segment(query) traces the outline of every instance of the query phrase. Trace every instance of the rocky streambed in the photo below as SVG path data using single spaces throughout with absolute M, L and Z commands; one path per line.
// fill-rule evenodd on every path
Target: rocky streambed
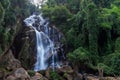
M 8 52 L 0 57 L 0 80 L 120 80 L 120 77 L 103 77 L 95 76 L 91 74 L 84 73 L 84 74 L 77 73 L 77 71 L 74 71 L 71 67 L 67 65 L 63 65 L 62 67 L 58 68 L 57 67 L 55 71 L 54 72 L 51 68 L 47 68 L 47 70 L 40 71 L 36 72 L 32 70 L 30 70 L 23 68 L 20 61 L 14 58 L 13 54 L 12 54 L 11 50 L 8 50 Z

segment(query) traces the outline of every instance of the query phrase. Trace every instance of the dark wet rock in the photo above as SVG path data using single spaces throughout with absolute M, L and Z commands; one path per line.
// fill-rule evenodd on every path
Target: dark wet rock
M 35 34 L 34 30 L 30 27 L 28 27 L 24 26 L 22 30 L 19 32 L 15 38 L 12 48 L 12 49 L 14 52 L 14 54 L 15 58 L 19 59 L 23 67 L 27 69 L 33 69 L 36 59 L 36 49 L 35 51 L 36 48 L 35 43 L 36 45 L 35 38 L 36 37 Z
M 57 68 L 58 73 L 65 73 L 72 74 L 73 73 L 73 69 L 69 66 L 67 65 L 62 66 L 61 68 Z
M 83 80 L 83 75 L 79 73 L 78 72 L 76 76 L 74 76 L 74 80 Z
M 88 76 L 87 73 L 84 73 L 83 76 L 83 80 L 88 80 Z
M 5 71 L 4 70 L 0 70 L 0 80 L 3 80 L 5 75 Z

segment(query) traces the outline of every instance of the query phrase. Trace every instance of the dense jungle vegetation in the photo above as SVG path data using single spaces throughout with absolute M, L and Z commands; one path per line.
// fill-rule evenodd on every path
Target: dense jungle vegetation
M 23 20 L 34 12 L 40 12 L 42 11 L 44 17 L 49 17 L 52 25 L 53 24 L 64 34 L 66 41 L 63 43 L 67 45 L 66 51 L 65 49 L 67 60 L 70 61 L 72 66 L 76 66 L 79 71 L 83 69 L 84 70 L 86 71 L 86 68 L 93 69 L 91 70 L 103 69 L 105 74 L 110 75 L 120 75 L 120 24 L 120 0 L 49 0 L 43 5 L 42 5 L 41 9 L 33 5 L 28 1 L 30 0 L 0 0 L 0 55 L 1 55 L 11 46 L 18 31 L 16 30 L 20 30 L 20 25 L 17 25 L 18 21 L 22 24 L 23 24 Z

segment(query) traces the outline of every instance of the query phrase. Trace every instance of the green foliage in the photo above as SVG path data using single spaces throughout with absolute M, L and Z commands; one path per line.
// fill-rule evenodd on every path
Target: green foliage
M 33 13 L 31 9 L 34 9 L 34 11 L 38 10 L 40 10 L 36 7 L 33 8 L 33 5 L 28 1 L 30 0 L 0 0 L 0 44 L 4 52 L 4 48 L 8 47 L 12 44 L 10 43 L 13 42 L 13 38 L 15 37 L 15 32 L 18 32 L 21 27 L 17 24 L 22 24 L 22 21 L 24 18 L 25 18 L 32 13 Z M 17 23 L 18 21 L 20 22 L 18 23 Z M 21 21 L 20 21 L 18 20 L 22 20 Z
M 120 53 L 112 53 L 114 54 L 109 54 L 109 55 L 104 57 L 104 64 L 105 64 L 110 67 L 111 73 L 111 74 L 115 74 L 120 75 L 120 63 L 119 65 L 120 61 Z
M 62 76 L 66 78 L 67 77 L 67 73 L 63 73 L 65 74 Z
M 101 27 L 105 27 L 111 29 L 113 24 L 117 23 L 117 24 L 119 23 L 112 21 L 115 20 L 116 22 L 120 15 L 120 12 L 119 7 L 113 4 L 112 4 L 110 9 L 106 8 L 103 8 L 102 12 L 100 16 L 101 20 L 100 18 L 101 22 Z M 117 15 L 118 17 L 118 18 L 116 17 Z
M 114 0 L 114 2 L 113 3 L 118 6 L 120 7 L 120 1 L 118 0 Z
M 92 2 L 90 2 L 87 6 L 87 8 L 85 9 L 87 13 L 86 14 L 86 21 L 83 23 L 87 25 L 85 26 L 88 30 L 89 34 L 88 35 L 89 45 L 89 49 L 91 53 L 97 55 L 98 53 L 98 49 L 97 51 L 98 47 L 98 43 L 97 45 L 98 36 L 97 38 L 98 32 L 98 14 L 99 16 L 98 11 L 95 4 Z M 84 4 L 83 6 L 85 6 Z
M 5 11 L 1 3 L 0 1 L 0 25 L 3 20 L 4 18 Z
M 70 0 L 72 1 L 68 0 L 68 2 L 67 6 L 72 13 L 77 13 L 79 10 L 80 4 L 80 0 Z
M 46 6 L 42 8 L 43 14 L 43 16 L 48 17 L 50 17 L 51 21 L 54 22 L 56 21 L 61 22 L 66 21 L 71 15 L 68 9 L 64 6 L 58 6 L 50 7 L 50 8 Z
M 104 22 L 100 24 L 102 25 L 101 26 L 105 28 L 111 28 L 111 27 L 110 23 Z
M 75 62 L 73 63 L 77 62 L 81 62 L 84 63 L 89 62 L 90 58 L 90 53 L 88 51 L 81 47 L 78 48 L 71 53 L 67 53 L 69 54 L 67 55 L 70 61 Z
M 5 19 L 4 20 L 6 24 L 5 23 L 6 27 L 8 25 L 11 26 L 9 25 L 13 26 L 16 22 L 16 16 L 13 10 L 11 9 L 5 13 Z
M 119 38 L 118 38 L 120 35 L 120 5 L 119 7 L 120 1 L 118 0 L 77 0 L 73 0 L 69 1 L 63 0 L 63 2 L 60 1 L 62 0 L 49 0 L 50 4 L 48 3 L 42 8 L 43 12 L 43 15 L 50 17 L 51 21 L 55 23 L 65 35 L 68 47 L 68 57 L 71 62 L 74 63 L 84 62 L 89 64 L 89 59 L 92 63 L 90 65 L 94 66 L 92 67 L 99 66 L 104 69 L 105 73 L 108 74 L 114 74 L 115 69 L 111 69 L 114 68 L 108 65 L 109 62 L 106 61 L 107 57 L 112 53 L 117 52 L 118 54 L 119 50 Z M 105 61 L 103 60 L 102 62 L 101 57 L 105 56 Z M 62 15 L 68 16 L 66 17 L 62 17 Z M 87 52 L 84 50 L 87 49 Z M 113 73 L 111 72 L 112 70 L 113 72 Z M 70 18 L 69 16 L 70 13 Z M 107 63 L 102 63 L 105 62 Z M 116 65 L 119 63 L 115 64 Z
M 10 6 L 10 1 L 8 0 L 0 0 L 1 3 L 5 10 L 7 10 Z
M 103 63 L 98 63 L 97 66 L 98 69 L 103 69 L 104 73 L 107 74 L 114 74 L 113 71 L 113 69 L 109 66 L 108 66 Z
M 57 72 L 53 71 L 51 73 L 50 71 L 50 76 L 51 80 L 61 80 L 60 77 L 60 76 Z
M 27 71 L 30 76 L 34 76 L 35 75 L 35 71 L 31 70 L 29 70 Z
M 116 40 L 115 45 L 115 52 L 119 52 L 120 54 L 120 38 L 119 36 Z
M 10 34 L 8 30 L 10 29 L 3 29 L 2 36 L 2 42 L 4 43 L 1 43 L 5 45 L 8 44 L 9 38 L 10 38 Z
M 30 0 L 13 0 L 9 1 L 11 2 L 11 7 L 13 8 L 14 12 L 17 17 L 22 17 L 20 18 L 25 17 L 26 17 L 30 15 L 30 8 L 29 8 L 31 5 L 29 1 Z
M 72 28 L 66 33 L 67 37 L 67 41 L 69 44 L 74 46 L 75 40 L 75 36 L 74 32 L 75 34 L 74 30 L 75 32 L 74 28 Z
M 1 44 L 0 47 L 0 56 L 2 53 Z
M 114 0 L 93 0 L 95 4 L 99 7 L 109 7 L 110 5 Z
M 47 4 L 42 8 L 43 12 L 43 15 L 50 17 L 51 21 L 55 23 L 58 28 L 64 33 L 66 40 L 68 48 L 68 57 L 71 62 L 74 63 L 84 62 L 92 66 L 92 67 L 89 68 L 95 68 L 95 66 L 99 66 L 99 67 L 103 68 L 106 74 L 120 74 L 118 73 L 120 72 L 118 67 L 119 67 L 118 62 L 119 62 L 118 55 L 120 47 L 119 49 L 119 47 L 120 39 L 119 41 L 120 33 L 120 1 L 118 0 L 72 0 L 68 1 L 64 0 L 63 1 L 62 3 L 61 0 L 48 0 Z M 102 58 L 104 55 L 104 60 L 101 60 L 101 56 Z M 68 16 L 66 17 L 62 17 L 63 15 Z M 118 60 L 115 63 L 114 59 Z M 115 53 L 114 55 L 110 53 Z M 91 63 L 89 64 L 89 61 L 91 61 Z M 117 73 L 117 69 L 119 71 Z M 114 57 L 114 58 L 112 57 L 113 55 Z M 109 62 L 111 61 L 112 63 Z M 69 15 L 70 13 L 70 17 Z

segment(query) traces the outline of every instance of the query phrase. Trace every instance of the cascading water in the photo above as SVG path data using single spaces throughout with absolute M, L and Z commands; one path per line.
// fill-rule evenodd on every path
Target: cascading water
M 58 56 L 57 51 L 55 47 L 55 39 L 53 35 L 50 34 L 55 34 L 54 28 L 53 31 L 50 26 L 49 28 L 49 21 L 45 20 L 41 15 L 33 15 L 29 17 L 24 20 L 24 22 L 25 22 L 27 26 L 31 26 L 35 31 L 36 35 L 36 49 L 37 47 L 36 51 L 37 53 L 36 57 L 37 55 L 37 60 L 35 64 L 34 69 L 35 71 L 44 70 L 49 66 L 52 66 L 53 70 L 55 67 L 60 67 L 58 59 Z M 58 47 L 60 47 L 59 45 Z

